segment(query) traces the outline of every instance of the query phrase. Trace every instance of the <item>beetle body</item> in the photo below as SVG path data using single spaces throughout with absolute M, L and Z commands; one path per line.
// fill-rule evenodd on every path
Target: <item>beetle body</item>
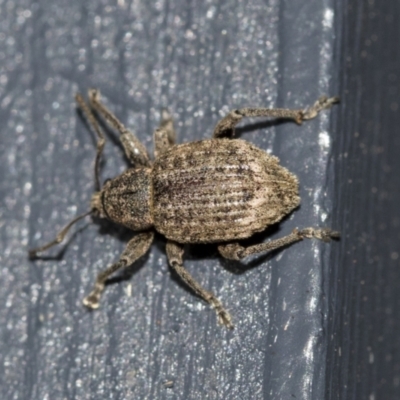
M 198 243 L 221 242 L 247 238 L 277 222 L 299 205 L 298 184 L 297 178 L 285 168 L 279 165 L 279 159 L 243 140 L 221 139 L 217 141 L 211 139 L 174 146 L 165 151 L 155 160 L 152 169 L 143 167 L 129 170 L 106 183 L 100 193 L 101 204 L 99 208 L 103 216 L 134 230 L 145 230 L 152 226 L 168 239 L 181 243 Z
M 224 139 L 216 140 L 212 139 L 175 146 L 165 152 L 155 161 L 152 174 L 153 194 L 153 218 L 155 229 L 171 240 L 182 243 L 222 242 L 246 238 L 272 224 L 277 222 L 299 205 L 298 186 L 297 178 L 286 169 L 280 166 L 278 158 L 271 156 L 248 142 L 241 140 Z
M 146 150 L 134 134 L 127 129 L 100 100 L 100 93 L 96 90 L 89 90 L 89 106 L 78 93 L 75 99 L 98 136 L 97 151 L 95 162 L 95 176 L 97 191 L 92 195 L 90 211 L 75 218 L 50 242 L 29 252 L 32 257 L 61 242 L 73 224 L 91 213 L 125 226 L 136 232 L 125 248 L 118 261 L 98 274 L 93 290 L 83 301 L 84 305 L 92 309 L 97 308 L 108 278 L 120 269 L 129 266 L 146 253 L 150 247 L 156 230 L 166 238 L 166 252 L 169 263 L 185 284 L 215 309 L 219 322 L 232 329 L 231 317 L 214 294 L 201 286 L 183 266 L 184 243 L 219 243 L 218 249 L 220 254 L 227 259 L 239 260 L 250 255 L 279 249 L 307 238 L 314 238 L 326 241 L 339 237 L 339 233 L 327 228 L 320 229 L 311 227 L 300 230 L 296 229 L 284 237 L 245 247 L 238 242 L 276 223 L 298 206 L 300 202 L 297 177 L 279 164 L 279 159 L 245 141 L 233 138 L 235 127 L 244 117 L 270 117 L 291 119 L 298 123 L 316 117 L 321 110 L 331 107 L 339 99 L 322 97 L 312 106 L 302 110 L 255 108 L 245 108 L 233 110 L 216 124 L 212 139 L 176 145 L 172 118 L 167 111 L 163 112 L 159 128 L 154 132 L 155 160 L 150 160 Z M 101 187 L 99 172 L 99 161 L 105 142 L 105 138 L 92 110 L 99 114 L 120 133 L 120 142 L 132 167 L 117 177 L 108 181 Z

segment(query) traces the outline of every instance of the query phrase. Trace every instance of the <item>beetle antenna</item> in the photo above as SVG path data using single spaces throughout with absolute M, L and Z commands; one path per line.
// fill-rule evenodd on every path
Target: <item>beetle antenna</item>
M 40 247 L 33 249 L 29 250 L 29 257 L 34 259 L 37 255 L 37 254 L 42 252 L 62 242 L 64 239 L 69 230 L 75 223 L 84 218 L 92 213 L 92 210 L 90 211 L 80 215 L 74 219 L 63 228 L 57 235 L 55 239 L 48 243 Z

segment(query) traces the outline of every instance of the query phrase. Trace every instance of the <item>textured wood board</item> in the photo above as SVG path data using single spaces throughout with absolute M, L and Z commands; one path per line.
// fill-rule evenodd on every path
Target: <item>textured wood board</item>
M 41 1 L 34 3 L 20 0 L 3 3 L 0 16 L 1 28 L 0 54 L 2 61 L 0 81 L 1 127 L 0 156 L 1 270 L 0 301 L 1 363 L 0 386 L 4 399 L 250 399 L 273 398 L 321 399 L 325 389 L 325 334 L 327 304 L 325 296 L 330 245 L 306 241 L 270 257 L 262 257 L 249 264 L 258 268 L 243 269 L 219 259 L 214 247 L 187 248 L 187 266 L 205 287 L 214 290 L 232 314 L 237 328 L 231 333 L 217 325 L 214 313 L 188 291 L 170 274 L 164 253 L 165 241 L 159 236 L 148 255 L 133 268 L 131 279 L 108 286 L 101 309 L 92 313 L 82 308 L 81 299 L 89 291 L 97 271 L 115 261 L 132 233 L 109 224 L 80 223 L 66 246 L 49 252 L 57 258 L 28 262 L 26 248 L 46 242 L 72 217 L 87 209 L 93 187 L 94 140 L 75 110 L 73 95 L 90 87 L 100 87 L 107 103 L 126 124 L 133 129 L 151 152 L 153 130 L 157 127 L 161 108 L 167 105 L 175 117 L 179 142 L 209 138 L 215 123 L 230 109 L 245 106 L 304 107 L 323 94 L 331 94 L 334 10 L 330 1 L 261 1 L 153 2 L 121 0 L 117 2 Z M 285 235 L 297 226 L 330 225 L 331 201 L 327 167 L 331 152 L 330 112 L 300 127 L 292 123 L 264 123 L 249 120 L 241 130 L 242 137 L 281 158 L 282 164 L 298 175 L 301 182 L 302 207 L 271 232 L 270 238 Z M 109 132 L 102 172 L 103 178 L 113 177 L 127 167 L 115 135 Z M 165 381 L 173 381 L 173 388 L 165 388 Z

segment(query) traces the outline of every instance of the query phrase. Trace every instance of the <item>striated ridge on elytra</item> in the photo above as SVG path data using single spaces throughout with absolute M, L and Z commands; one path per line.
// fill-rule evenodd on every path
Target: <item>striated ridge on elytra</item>
M 300 203 L 297 178 L 287 170 L 279 165 L 279 160 L 245 141 L 228 139 L 219 139 L 185 144 L 172 147 L 155 161 L 152 177 L 153 189 L 153 218 L 155 228 L 169 239 L 182 243 L 218 242 L 249 237 L 256 232 L 264 230 L 267 226 L 277 222 Z

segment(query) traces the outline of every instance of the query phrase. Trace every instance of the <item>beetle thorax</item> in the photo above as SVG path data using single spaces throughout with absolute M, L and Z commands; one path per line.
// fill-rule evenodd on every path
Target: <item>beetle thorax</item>
M 125 226 L 133 230 L 139 231 L 147 229 L 153 226 L 153 222 L 151 210 L 151 181 L 150 176 L 151 170 L 147 168 L 139 168 L 128 170 L 119 176 L 106 182 L 100 192 L 93 193 L 91 202 L 91 206 L 94 211 L 99 213 L 100 217 L 105 218 Z

